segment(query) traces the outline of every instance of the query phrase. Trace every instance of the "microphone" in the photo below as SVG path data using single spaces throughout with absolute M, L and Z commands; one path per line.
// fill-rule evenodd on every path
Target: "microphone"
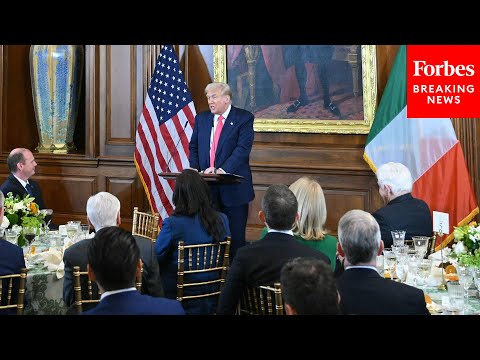
M 172 152 L 170 157 L 167 163 L 165 172 L 170 172 L 169 165 L 172 160 L 174 155 L 176 155 L 177 152 L 178 154 L 178 145 L 181 139 L 181 138 L 180 134 L 179 137 L 175 145 L 175 148 L 173 152 Z M 189 122 L 188 119 L 187 119 L 182 129 L 183 132 L 186 128 Z

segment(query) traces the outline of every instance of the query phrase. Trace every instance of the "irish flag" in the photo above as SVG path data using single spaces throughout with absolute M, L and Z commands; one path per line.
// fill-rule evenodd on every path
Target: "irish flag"
M 450 242 L 453 238 L 453 226 L 463 225 L 469 222 L 479 211 L 469 174 L 467 168 L 462 148 L 457 138 L 450 118 L 407 118 L 406 85 L 406 46 L 400 46 L 384 92 L 373 122 L 365 147 L 364 158 L 374 172 L 381 165 L 388 162 L 401 162 L 410 169 L 414 182 L 412 196 L 425 200 L 432 211 L 444 212 L 449 214 L 449 229 L 444 229 L 444 233 L 449 235 L 443 240 L 437 239 L 436 250 Z

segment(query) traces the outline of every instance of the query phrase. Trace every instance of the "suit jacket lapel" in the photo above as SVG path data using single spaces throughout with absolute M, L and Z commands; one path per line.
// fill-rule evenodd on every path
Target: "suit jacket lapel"
M 233 105 L 228 116 L 225 120 L 224 126 L 221 133 L 216 153 L 216 155 L 221 153 L 221 150 L 226 141 L 230 135 L 230 134 L 235 128 L 236 123 L 235 122 L 236 116 L 235 111 L 236 111 Z
M 10 181 L 14 184 L 18 191 L 22 196 L 27 193 L 26 189 L 23 186 L 13 174 L 10 174 L 9 177 Z M 7 195 L 6 193 L 5 196 Z

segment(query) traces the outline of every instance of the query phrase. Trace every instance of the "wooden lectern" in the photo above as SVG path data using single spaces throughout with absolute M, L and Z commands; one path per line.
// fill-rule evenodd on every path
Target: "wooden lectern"
M 237 184 L 242 182 L 244 178 L 238 175 L 228 173 L 224 174 L 209 174 L 199 173 L 204 180 L 209 184 L 225 185 L 232 184 Z M 181 174 L 178 172 L 165 172 L 157 174 L 167 180 L 175 180 Z

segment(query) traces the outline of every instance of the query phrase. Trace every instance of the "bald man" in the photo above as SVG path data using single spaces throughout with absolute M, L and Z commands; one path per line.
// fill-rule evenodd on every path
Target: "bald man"
M 46 207 L 42 195 L 40 187 L 38 183 L 29 178 L 35 174 L 35 169 L 37 165 L 34 156 L 31 151 L 25 148 L 16 148 L 12 150 L 7 158 L 7 165 L 10 171 L 10 174 L 0 188 L 6 198 L 9 192 L 13 192 L 13 196 L 19 195 L 22 199 L 24 195 L 28 193 L 35 198 L 35 202 L 38 204 L 40 209 L 45 209 Z M 47 222 L 50 219 L 46 219 Z

